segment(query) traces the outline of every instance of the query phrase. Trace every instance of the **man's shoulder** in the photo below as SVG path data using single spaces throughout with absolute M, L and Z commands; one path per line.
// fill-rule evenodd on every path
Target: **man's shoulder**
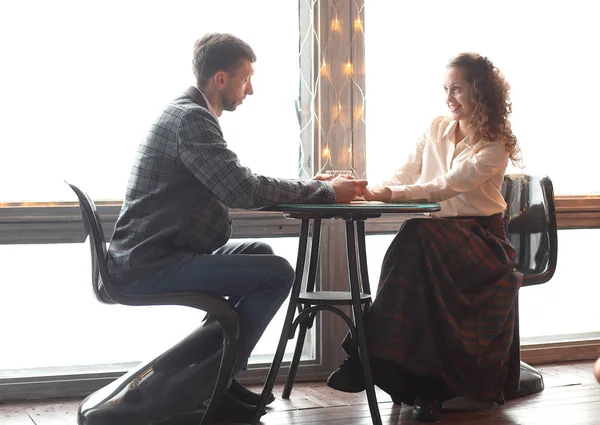
M 171 108 L 177 112 L 178 117 L 182 120 L 196 120 L 209 121 L 215 125 L 219 126 L 218 122 L 211 113 L 207 107 L 198 104 L 192 101 L 192 100 L 187 94 L 183 94 L 174 100 L 168 105 L 167 109 Z
M 214 118 L 207 108 L 201 106 L 195 103 L 183 93 L 182 95 L 174 99 L 165 106 L 159 115 L 154 124 L 160 127 L 179 128 L 183 126 L 195 125 L 199 124 L 203 127 L 216 128 L 220 128 L 219 124 Z
M 207 107 L 195 103 L 187 94 L 183 93 L 171 101 L 167 106 L 167 108 L 172 108 L 180 111 L 185 114 L 192 111 L 204 115 L 204 114 L 211 115 Z

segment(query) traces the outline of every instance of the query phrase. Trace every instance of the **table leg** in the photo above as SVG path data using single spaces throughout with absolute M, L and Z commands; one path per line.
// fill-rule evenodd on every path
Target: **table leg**
M 311 328 L 314 321 L 315 314 L 311 314 L 299 323 L 299 331 L 293 357 L 289 369 L 287 379 L 282 394 L 282 399 L 288 399 L 291 393 L 292 389 L 299 365 L 300 359 L 305 341 L 307 330 Z M 312 229 L 312 239 L 306 290 L 308 292 L 313 292 L 315 287 L 318 263 L 320 252 L 321 219 L 314 219 Z M 307 306 L 298 305 L 298 314 Z
M 368 273 L 365 234 L 365 224 L 364 220 L 359 220 L 355 222 L 357 227 L 358 251 L 358 255 L 360 268 L 360 272 L 362 287 L 362 291 L 372 295 Z
M 267 403 L 268 397 L 272 390 L 279 370 L 282 362 L 289 335 L 291 330 L 291 326 L 296 312 L 297 301 L 301 290 L 308 237 L 309 223 L 309 219 L 302 219 L 297 260 L 295 272 L 295 278 L 291 293 L 287 311 L 277 349 L 268 375 L 252 423 L 256 423 L 260 420 L 261 414 L 265 408 Z
M 355 227 L 355 221 L 346 221 L 346 228 L 348 263 L 350 278 L 350 286 L 352 297 L 352 308 L 354 316 L 359 355 L 362 362 L 368 402 L 373 424 L 378 425 L 382 424 L 375 393 L 369 358 L 366 344 L 365 331 L 360 299 L 360 286 L 357 259 Z

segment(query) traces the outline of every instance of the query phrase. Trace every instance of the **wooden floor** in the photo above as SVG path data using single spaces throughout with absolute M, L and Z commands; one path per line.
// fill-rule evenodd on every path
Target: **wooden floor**
M 600 385 L 593 379 L 593 362 L 580 362 L 537 367 L 544 375 L 546 389 L 541 393 L 528 397 L 508 402 L 503 406 L 475 409 L 464 401 L 454 400 L 444 404 L 444 410 L 440 424 L 497 425 L 600 425 Z M 296 384 L 289 400 L 277 399 L 270 407 L 260 423 L 265 425 L 310 424 L 344 425 L 349 424 L 372 424 L 365 394 L 345 394 L 330 389 L 323 383 Z M 0 405 L 0 425 L 75 425 L 79 400 L 44 400 L 46 401 Z M 378 398 L 383 424 L 420 424 L 410 418 L 411 407 L 394 405 L 385 393 L 378 391 Z M 281 395 L 281 387 L 275 387 L 276 396 Z

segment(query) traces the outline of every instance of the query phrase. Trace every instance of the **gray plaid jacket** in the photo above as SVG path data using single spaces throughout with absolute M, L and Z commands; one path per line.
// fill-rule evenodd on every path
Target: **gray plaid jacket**
M 229 207 L 251 209 L 283 203 L 335 203 L 335 194 L 330 183 L 310 180 L 305 181 L 271 178 L 255 174 L 248 168 L 241 165 L 235 153 L 228 149 L 218 122 L 209 112 L 202 94 L 193 86 L 167 106 L 152 126 L 144 142 L 140 144 L 129 180 L 123 204 L 108 250 L 108 267 L 116 282 L 125 282 L 147 276 L 176 261 L 187 253 L 207 254 L 224 245 L 231 235 L 231 222 L 229 218 Z

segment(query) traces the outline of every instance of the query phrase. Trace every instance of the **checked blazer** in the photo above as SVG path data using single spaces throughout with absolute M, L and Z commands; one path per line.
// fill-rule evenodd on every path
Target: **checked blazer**
M 241 164 L 236 154 L 228 148 L 217 119 L 209 112 L 202 93 L 196 87 L 190 87 L 180 96 L 168 104 L 151 127 L 145 139 L 139 146 L 128 183 L 124 200 L 109 247 L 107 261 L 109 269 L 117 283 L 129 282 L 152 274 L 190 253 L 207 254 L 224 245 L 232 235 L 229 208 L 253 209 L 283 203 L 335 203 L 335 193 L 330 183 L 312 180 L 305 181 L 273 178 L 255 174 L 248 168 Z

